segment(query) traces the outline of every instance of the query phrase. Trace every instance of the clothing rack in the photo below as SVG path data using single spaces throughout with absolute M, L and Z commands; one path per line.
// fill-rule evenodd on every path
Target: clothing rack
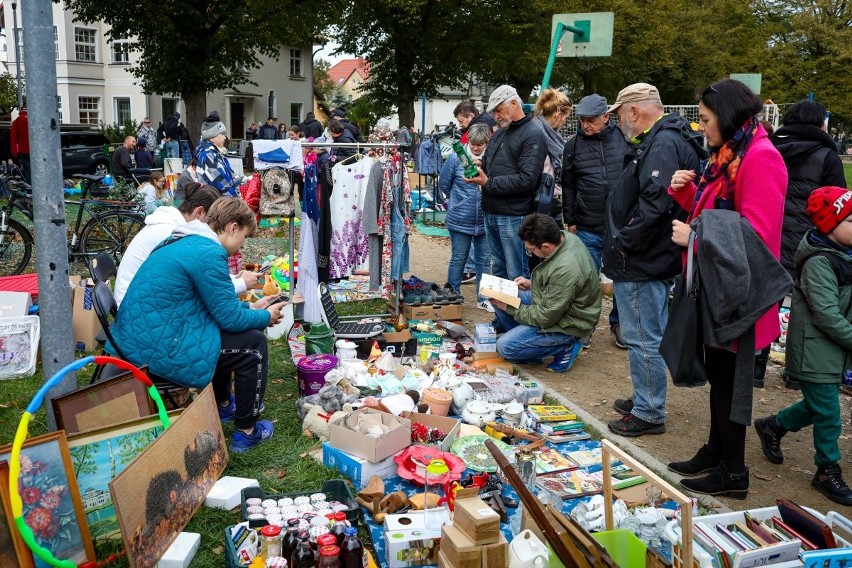
M 359 151 L 361 148 L 374 149 L 388 149 L 399 150 L 400 146 L 396 142 L 390 143 L 378 143 L 344 142 L 340 143 L 334 142 L 305 142 L 300 144 L 302 148 L 354 148 Z M 400 312 L 400 299 L 402 288 L 402 274 L 396 281 L 393 316 L 398 316 Z M 399 182 L 401 187 L 403 183 L 403 177 L 405 170 L 402 166 L 399 169 Z

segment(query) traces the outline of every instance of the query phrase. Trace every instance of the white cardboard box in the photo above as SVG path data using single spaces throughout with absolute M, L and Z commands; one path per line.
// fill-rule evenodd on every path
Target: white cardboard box
M 324 442 L 322 450 L 322 463 L 326 466 L 337 470 L 353 481 L 354 487 L 361 489 L 371 476 L 375 475 L 383 479 L 396 475 L 398 467 L 392 455 L 376 463 L 372 463 L 365 459 L 345 452 L 332 446 L 329 442 Z
M 387 515 L 385 519 L 384 534 L 386 546 L 386 560 L 389 568 L 405 568 L 411 566 L 432 565 L 437 564 L 441 533 L 441 527 L 434 529 L 426 529 L 424 521 L 424 515 L 422 511 L 415 511 L 407 513 Z M 443 524 L 450 523 L 448 512 L 444 509 L 445 520 Z

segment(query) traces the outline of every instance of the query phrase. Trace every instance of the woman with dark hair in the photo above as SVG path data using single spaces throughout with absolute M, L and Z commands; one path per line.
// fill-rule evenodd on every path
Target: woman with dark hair
M 739 212 L 776 260 L 780 253 L 781 230 L 787 177 L 781 156 L 769 140 L 757 117 L 763 103 L 745 84 L 726 78 L 711 85 L 699 98 L 699 131 L 704 135 L 711 150 L 711 155 L 701 176 L 690 170 L 677 170 L 672 177 L 669 193 L 683 209 L 690 212 L 687 224 L 674 220 L 672 241 L 683 247 L 687 247 L 692 230 L 690 223 L 709 209 L 725 209 Z M 737 373 L 737 341 L 730 351 L 711 347 L 705 342 L 705 369 L 710 386 L 710 429 L 708 442 L 690 460 L 668 464 L 669 469 L 686 477 L 709 473 L 703 477 L 682 480 L 681 484 L 694 493 L 727 496 L 742 499 L 748 495 L 749 475 L 745 462 L 745 438 L 751 410 L 751 378 Z M 777 304 L 754 322 L 754 349 L 759 350 L 769 345 L 780 334 Z M 748 394 L 734 400 L 734 392 Z

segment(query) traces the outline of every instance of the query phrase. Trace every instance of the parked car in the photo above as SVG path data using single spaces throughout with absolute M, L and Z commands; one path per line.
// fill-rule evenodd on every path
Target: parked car
M 109 173 L 110 157 L 104 151 L 104 146 L 108 143 L 108 139 L 102 134 L 92 131 L 68 131 L 60 133 L 62 160 L 63 177 L 68 178 L 75 174 L 86 174 L 105 175 Z

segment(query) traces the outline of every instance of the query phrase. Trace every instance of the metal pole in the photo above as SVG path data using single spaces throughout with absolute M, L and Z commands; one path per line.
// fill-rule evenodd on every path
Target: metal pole
M 27 68 L 30 148 L 36 251 L 36 267 L 38 275 L 43 373 L 46 381 L 74 359 L 71 305 L 68 277 L 68 255 L 63 185 L 61 167 L 59 118 L 57 110 L 56 67 L 52 62 L 54 58 L 52 0 L 28 0 L 22 8 L 22 23 L 27 32 L 24 36 Z M 47 395 L 47 399 L 75 390 L 77 386 L 75 373 L 69 373 Z M 51 404 L 46 400 L 49 429 L 54 430 L 56 426 Z
M 17 83 L 17 92 L 18 108 L 19 110 L 23 108 L 23 97 L 22 86 L 21 69 L 22 63 L 20 59 L 18 41 L 19 43 L 19 33 L 17 21 L 16 10 L 17 5 L 16 2 L 12 2 L 13 20 L 13 40 L 15 44 L 16 77 Z
M 564 34 L 570 29 L 574 32 L 573 26 L 566 26 L 563 22 L 559 22 L 557 25 L 543 79 L 541 87 L 541 92 L 548 88 L 559 44 Z M 577 30 L 576 34 L 581 30 Z

